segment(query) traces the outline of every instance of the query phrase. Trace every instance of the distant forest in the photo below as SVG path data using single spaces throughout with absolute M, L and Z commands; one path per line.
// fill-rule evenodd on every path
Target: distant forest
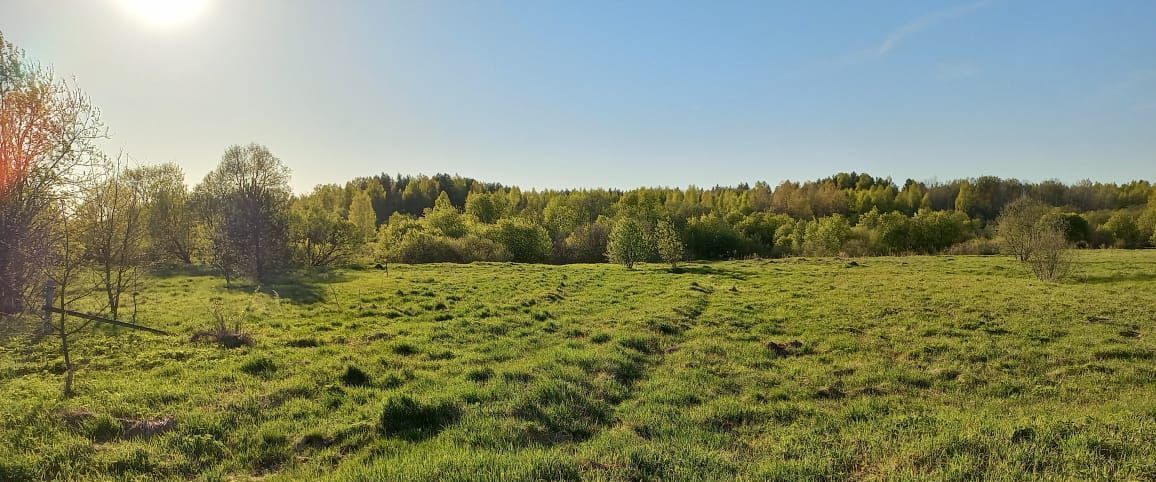
M 681 236 L 689 259 L 719 259 L 797 255 L 879 255 L 954 252 L 994 254 L 993 225 L 1004 206 L 1019 198 L 1030 197 L 1053 207 L 1054 215 L 1066 217 L 1069 240 L 1077 246 L 1134 248 L 1152 245 L 1156 213 L 1156 192 L 1148 181 L 1135 181 L 1124 184 L 1083 182 L 1070 185 L 1055 181 L 1030 183 L 990 176 L 936 183 L 907 180 L 899 185 L 891 179 L 851 171 L 804 183 L 785 182 L 773 187 L 764 182 L 727 187 L 552 190 L 528 190 L 447 174 L 430 176 L 382 175 L 354 179 L 344 185 L 322 185 L 295 200 L 299 210 L 309 205 L 320 205 L 349 220 L 372 207 L 380 256 L 402 262 L 463 261 L 495 259 L 561 263 L 606 261 L 606 244 L 615 222 L 625 217 L 636 219 L 648 231 L 664 220 L 671 222 Z M 494 233 L 498 226 L 515 223 L 521 229 L 503 228 L 529 238 L 517 244 Z
M 102 287 L 115 317 L 120 295 L 133 287 L 140 272 L 160 265 L 197 264 L 213 267 L 228 282 L 240 278 L 263 281 L 294 268 L 364 264 L 495 261 L 571 263 L 663 261 L 676 268 L 678 261 L 790 256 L 854 256 L 950 253 L 995 254 L 1010 239 L 995 229 L 1006 206 L 1027 197 L 1017 232 L 1050 233 L 1062 248 L 1147 247 L 1156 242 L 1156 191 L 1147 180 L 1123 184 L 1083 182 L 1070 185 L 1054 181 L 1035 183 L 989 177 L 943 182 L 902 182 L 850 171 L 814 181 L 713 187 L 555 190 L 529 190 L 447 174 L 428 176 L 381 175 L 319 186 L 307 195 L 293 195 L 289 169 L 265 146 L 254 144 L 226 147 L 218 166 L 191 189 L 182 168 L 174 163 L 136 166 L 126 156 L 104 153 L 97 142 L 109 137 L 98 111 L 79 87 L 32 61 L 0 34 L 0 274 L 0 313 L 19 313 L 48 279 L 76 286 L 78 273 L 98 273 L 100 280 L 81 284 Z

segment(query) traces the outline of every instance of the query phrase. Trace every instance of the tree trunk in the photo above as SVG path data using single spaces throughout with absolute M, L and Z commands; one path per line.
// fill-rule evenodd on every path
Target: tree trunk
M 60 314 L 59 335 L 61 339 L 61 350 L 64 360 L 66 370 L 63 391 L 63 395 L 66 399 L 72 397 L 74 393 L 73 388 L 73 380 L 74 368 L 71 360 L 68 339 L 68 334 L 66 328 L 66 315 Z

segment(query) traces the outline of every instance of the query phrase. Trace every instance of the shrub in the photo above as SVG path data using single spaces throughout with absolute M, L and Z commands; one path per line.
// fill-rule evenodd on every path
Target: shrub
M 1034 237 L 1031 255 L 1027 261 L 1033 272 L 1040 280 L 1049 281 L 1056 281 L 1066 276 L 1070 271 L 1072 264 L 1071 256 L 1065 228 L 1062 221 L 1048 222 L 1038 228 L 1038 232 Z
M 581 226 L 564 239 L 562 245 L 563 259 L 570 262 L 597 263 L 605 260 L 609 239 L 610 229 L 603 223 L 593 223 Z
M 487 231 L 487 236 L 495 242 L 505 247 L 512 261 L 524 263 L 542 262 L 548 259 L 553 250 L 553 242 L 547 230 L 534 222 L 519 218 L 512 219 L 506 218 L 501 220 Z
M 451 248 L 457 253 L 457 257 L 465 262 L 484 261 L 498 262 L 499 261 L 508 261 L 512 258 L 509 250 L 503 245 L 493 240 L 473 235 L 467 235 L 467 236 L 451 241 Z
M 397 241 L 393 243 L 388 251 L 388 259 L 395 262 L 416 264 L 421 263 L 447 262 L 460 263 L 464 261 L 450 239 L 425 232 L 409 231 Z
M 948 251 L 948 254 L 957 255 L 995 255 L 1000 253 L 1000 245 L 998 241 L 982 238 L 977 238 L 953 245 Z
M 1031 258 L 1033 250 L 1037 243 L 1035 239 L 1039 232 L 1037 228 L 1038 223 L 1048 212 L 1048 206 L 1041 202 L 1027 197 L 1023 197 L 1006 205 L 996 220 L 996 234 L 999 238 L 1001 243 L 1001 249 L 1004 253 L 1014 255 L 1022 262 L 1026 262 Z
M 1128 248 L 1132 248 L 1140 246 L 1147 240 L 1137 223 L 1137 217 L 1131 213 L 1126 211 L 1117 211 L 1103 224 L 1102 229 L 1111 234 L 1114 239 L 1114 243 L 1117 247 Z
M 252 346 L 254 342 L 252 336 L 241 330 L 240 316 L 233 316 L 226 312 L 218 303 L 210 307 L 210 312 L 214 319 L 214 327 L 210 330 L 195 331 L 190 340 L 196 342 L 215 343 L 225 348 L 238 348 L 244 346 Z
M 850 238 L 851 228 L 846 218 L 841 215 L 835 214 L 807 224 L 804 235 L 803 252 L 808 255 L 829 256 L 839 254 L 845 241 Z
M 694 259 L 727 259 L 736 258 L 747 252 L 746 243 L 742 236 L 727 220 L 714 213 L 688 220 L 685 235 L 686 249 L 690 251 Z

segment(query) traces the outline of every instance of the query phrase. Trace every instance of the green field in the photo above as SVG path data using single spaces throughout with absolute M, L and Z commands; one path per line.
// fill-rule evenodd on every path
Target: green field
M 154 277 L 139 297 L 139 321 L 177 333 L 170 337 L 102 328 L 76 336 L 77 396 L 63 400 L 55 338 L 31 347 L 24 339 L 8 340 L 0 351 L 0 480 L 81 479 L 592 480 L 1156 480 L 1156 251 L 1079 252 L 1077 275 L 1062 284 L 1042 283 L 1008 257 L 801 258 L 688 264 L 681 274 L 651 263 L 633 271 L 611 265 L 556 266 L 505 264 L 392 266 L 390 270 L 342 271 L 285 285 L 227 290 L 217 277 L 188 273 Z M 190 341 L 193 333 L 211 327 L 214 302 L 235 314 L 256 345 L 234 349 Z

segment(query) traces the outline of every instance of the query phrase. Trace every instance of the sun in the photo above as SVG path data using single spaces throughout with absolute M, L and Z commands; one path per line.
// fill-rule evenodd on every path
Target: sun
M 121 9 L 147 26 L 155 28 L 171 28 L 185 24 L 199 17 L 207 8 L 210 0 L 113 0 Z

